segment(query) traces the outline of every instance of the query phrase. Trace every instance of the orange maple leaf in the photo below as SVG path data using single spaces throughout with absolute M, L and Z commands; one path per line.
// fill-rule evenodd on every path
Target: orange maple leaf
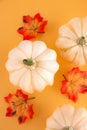
M 44 20 L 43 17 L 42 18 L 38 12 L 37 15 L 36 13 L 34 17 L 32 17 L 28 15 L 27 16 L 23 16 L 23 20 L 24 26 L 19 28 L 18 28 L 17 32 L 23 35 L 23 39 L 25 40 L 29 40 L 35 38 L 36 38 L 38 32 L 39 33 L 44 33 L 44 30 L 47 23 L 48 22 Z
M 77 67 L 75 68 L 74 68 L 68 72 L 67 77 L 64 76 L 65 78 L 66 79 L 62 81 L 61 93 L 63 94 L 67 94 L 69 99 L 73 100 L 75 103 L 78 99 L 78 94 L 81 93 L 86 93 L 87 91 L 87 71 L 82 71 Z
M 34 97 L 29 98 L 28 95 L 23 93 L 22 90 L 17 90 L 15 94 L 8 94 L 8 96 L 4 97 L 4 98 L 7 104 L 8 102 L 9 106 L 7 108 L 6 115 L 7 117 L 11 117 L 15 115 L 19 118 L 18 119 L 19 124 L 25 123 L 23 122 L 27 121 L 25 120 L 29 118 L 32 119 L 34 114 L 33 108 L 33 104 L 30 104 L 29 100 L 30 101 L 32 99 L 34 99 Z

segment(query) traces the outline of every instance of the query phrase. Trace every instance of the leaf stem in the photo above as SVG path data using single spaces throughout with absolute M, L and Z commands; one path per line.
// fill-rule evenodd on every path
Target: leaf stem
M 61 76 L 63 76 L 65 80 L 67 80 L 66 76 L 64 74 Z
M 13 106 L 17 107 L 25 103 L 26 104 L 28 103 L 26 101 L 35 99 L 35 97 L 31 97 L 26 100 L 22 100 L 22 102 L 20 104 L 16 105 L 16 102 L 10 102 L 14 105 Z

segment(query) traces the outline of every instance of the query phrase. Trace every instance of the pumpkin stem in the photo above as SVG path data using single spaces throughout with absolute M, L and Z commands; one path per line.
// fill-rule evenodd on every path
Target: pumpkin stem
M 23 59 L 23 63 L 28 66 L 32 66 L 34 63 L 35 62 L 31 59 Z
M 74 130 L 73 127 L 69 126 L 67 127 L 66 127 L 62 130 Z
M 83 36 L 79 38 L 78 41 L 78 45 L 82 45 L 81 46 L 85 45 L 86 42 L 87 44 L 87 42 L 84 36 Z

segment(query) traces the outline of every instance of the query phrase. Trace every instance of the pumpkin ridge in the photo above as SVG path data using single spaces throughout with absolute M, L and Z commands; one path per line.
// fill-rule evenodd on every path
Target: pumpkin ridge
M 70 122 L 67 121 L 66 114 L 64 112 L 66 112 L 68 109 L 72 109 L 72 106 L 70 106 L 69 104 L 67 104 L 67 109 L 66 109 L 66 106 L 64 106 L 60 108 L 60 110 L 64 118 L 64 121 L 65 121 L 66 127 L 72 127 L 73 128 L 72 124 L 71 123 L 73 119 L 73 112 L 75 113 L 75 108 L 74 111 L 72 111 L 72 112 L 70 111 L 70 113 L 72 113 L 71 115 L 71 118 L 70 117 L 67 117 L 70 118 Z M 66 130 L 65 128 L 64 130 Z M 66 110 L 64 111 L 64 110 Z M 71 120 L 72 119 L 72 120 Z M 68 129 L 67 130 L 68 130 Z
M 79 120 L 76 122 L 74 127 L 77 126 L 81 122 L 81 120 L 83 120 L 84 119 L 84 117 L 80 117 L 80 120 Z M 80 108 L 78 109 L 78 108 L 75 110 L 75 115 L 79 109 L 82 109 L 82 108 Z M 73 118 L 73 121 L 72 124 L 73 124 L 74 121 L 74 118 Z M 83 108 L 85 111 L 87 111 Z M 87 115 L 85 116 L 86 117 Z M 75 116 L 74 117 L 75 117 Z M 79 119 L 79 118 L 78 118 Z
M 66 36 L 61 36 L 61 38 L 63 38 L 67 39 L 72 40 L 72 38 L 70 38 Z M 76 42 L 76 39 L 73 39 L 73 41 Z
M 21 46 L 18 46 L 18 48 L 26 57 L 27 58 L 28 58 L 26 53 L 19 47 Z
M 74 29 L 70 23 L 70 20 L 66 25 L 69 29 L 70 27 L 70 30 L 74 33 L 77 38 L 78 38 L 78 36 L 75 31 Z
M 80 58 L 79 60 L 78 59 L 76 64 L 78 65 L 80 61 L 80 60 L 81 59 L 82 59 L 80 64 L 85 64 L 85 59 L 83 54 L 83 50 L 81 46 L 79 46 L 78 50 L 80 51 L 77 51 L 77 57 Z M 81 57 L 80 56 L 81 53 Z M 79 55 L 79 56 L 78 57 L 78 55 Z
M 63 50 L 64 52 L 77 46 L 78 45 L 73 45 L 73 46 L 66 48 L 60 48 L 62 52 Z
M 41 77 L 45 82 L 47 82 L 45 78 L 43 77 L 42 76 L 37 70 L 36 71 Z
M 60 53 L 61 53 L 62 58 L 64 59 L 63 55 L 65 55 L 66 58 L 66 54 L 65 53 L 67 53 L 67 51 L 72 51 L 68 49 L 68 50 L 62 53 L 62 50 L 60 49 L 61 52 Z M 75 59 L 78 52 L 75 53 L 73 57 L 73 60 L 69 60 L 67 59 L 67 61 L 73 62 Z M 70 49 L 72 49 L 79 46 L 76 46 Z M 64 54 L 62 55 L 62 54 Z
M 11 83 L 12 83 L 16 86 L 18 86 L 20 78 L 19 77 L 17 84 L 15 85 L 11 80 L 10 78 Z M 14 73 L 18 71 L 14 71 L 14 72 L 10 72 L 9 78 L 10 76 L 11 78 L 12 73 L 14 74 Z M 24 70 L 23 74 L 26 72 Z M 21 68 L 19 71 L 22 70 Z M 20 76 L 21 78 L 22 76 L 23 75 Z
M 18 81 L 18 86 L 20 83 L 20 81 L 24 74 L 29 70 L 25 70 L 25 73 L 24 71 L 23 75 L 22 74 Z
M 41 66 L 37 66 L 51 73 L 54 73 L 52 71 L 48 70 L 45 68 Z
M 24 66 L 23 66 L 19 68 L 18 69 L 9 71 L 11 73 L 12 73 L 19 70 L 24 68 Z
M 45 50 L 47 50 L 46 48 L 44 51 L 34 58 L 36 59 L 41 55 L 43 54 Z
M 16 59 L 10 59 L 6 62 L 5 66 L 9 72 L 14 72 L 12 71 L 18 70 L 24 67 L 24 66 L 20 60 L 19 61 Z M 9 68 L 9 62 L 11 64 Z M 14 67 L 14 65 L 15 65 L 15 66 Z
M 47 47 L 43 52 L 36 57 L 36 59 L 44 53 L 47 49 Z
M 66 120 L 65 120 L 63 111 L 60 109 L 62 108 L 59 109 L 62 115 L 63 119 L 66 125 Z
M 24 87 L 21 87 L 21 84 L 20 87 L 21 88 L 25 91 L 28 92 L 28 90 L 31 94 L 33 91 L 32 84 L 30 83 L 31 84 L 27 87 L 29 88 L 29 86 L 31 86 L 31 89 L 26 90 L 28 89 L 24 89 Z M 26 75 L 24 74 L 27 73 L 27 71 L 29 71 L 28 74 L 29 72 L 30 74 L 30 78 L 31 76 L 31 70 L 30 72 L 29 68 L 22 76 L 23 77 L 25 77 L 23 75 Z M 21 78 L 19 82 L 19 85 L 20 83 L 20 82 L 22 78 Z M 31 78 L 31 79 L 32 79 L 33 78 Z
M 79 125 L 82 119 L 83 121 L 84 117 L 80 119 L 74 126 L 75 127 Z
M 32 89 L 35 90 L 32 80 L 32 77 L 31 80 Z M 32 70 L 31 72 L 31 78 L 32 76 Z
M 33 57 L 33 55 L 32 56 L 31 54 L 31 58 L 34 58 L 35 59 L 39 56 L 46 50 L 47 50 L 47 47 L 44 42 L 40 41 L 34 41 L 33 45 L 32 43 L 32 55 L 33 53 L 34 51 L 34 45 L 38 43 L 36 42 L 41 42 L 42 45 L 44 45 L 44 48 L 45 47 L 43 51 L 38 54 L 37 56 Z M 43 47 L 43 46 L 42 46 L 42 47 Z
M 43 54 L 46 53 L 46 51 L 49 51 L 55 53 L 52 55 L 56 55 L 55 56 L 55 61 L 57 56 L 56 53 L 53 49 L 51 49 L 48 48 L 42 52 L 40 56 L 41 57 L 42 57 Z M 37 56 L 36 61 L 38 57 L 39 58 L 39 56 Z M 54 59 L 54 58 L 52 59 L 53 61 Z M 46 55 L 47 54 L 45 54 L 45 55 Z M 39 61 L 40 61 L 41 60 L 39 60 Z M 43 60 L 42 59 L 42 61 L 43 61 Z M 41 59 L 41 58 L 40 58 L 40 59 Z
M 48 81 L 48 80 L 45 79 L 37 70 L 36 68 L 37 73 L 41 76 L 44 81 L 47 82 L 47 85 L 50 85 Z M 52 74 L 52 73 L 47 70 L 40 67 L 38 68 L 40 68 L 47 71 L 48 72 Z
M 76 53 L 73 60 L 72 61 L 73 63 L 78 53 L 77 51 Z
M 76 18 L 72 19 L 68 22 L 68 25 L 70 25 L 70 28 L 72 29 L 72 31 L 74 31 L 75 34 L 77 35 L 77 37 L 79 37 L 79 33 L 80 33 L 80 37 L 82 34 L 81 18 L 76 17 Z M 77 25 L 79 25 L 78 27 Z M 79 30 L 78 29 L 79 29 Z M 77 31 L 78 30 L 78 31 Z M 81 33 L 80 32 L 81 32 Z
M 35 90 L 33 85 L 32 78 L 32 70 L 31 72 L 31 82 L 32 90 L 34 91 Z
M 52 72 L 52 71 L 47 69 L 43 67 L 38 65 L 38 67 L 39 67 L 49 72 L 54 74 L 55 73 L 57 72 Z
M 84 47 L 82 47 L 83 53 L 84 58 L 87 63 L 87 59 L 84 52 Z
M 38 88 L 34 87 L 35 86 L 32 80 L 34 78 L 31 78 L 32 84 L 34 90 L 38 90 L 36 89 Z M 39 76 L 40 77 L 41 77 L 41 79 L 45 82 L 47 82 L 40 76 L 40 74 L 35 70 L 34 70 Z M 31 77 L 33 77 L 32 73 L 34 72 L 32 70 Z M 44 88 L 43 87 L 43 89 L 44 89 Z
M 72 116 L 71 126 L 72 126 L 74 119 L 76 113 L 76 109 L 74 109 L 73 118 Z
M 75 127 L 79 125 L 82 119 L 83 121 L 84 117 L 80 119 L 74 126 Z
M 77 38 L 77 35 L 72 31 L 71 28 L 70 29 L 68 24 L 63 25 L 60 27 L 58 32 L 59 32 L 59 36 L 75 40 Z M 68 35 L 69 33 L 70 35 Z M 64 30 L 66 30 L 64 31 Z M 66 33 L 64 34 L 64 33 Z M 66 35 L 65 34 L 66 34 Z M 64 36 L 65 35 L 65 36 Z
M 25 58 L 26 56 L 20 49 L 16 47 L 17 48 L 13 48 L 8 54 L 8 59 L 13 60 L 11 59 L 18 60 L 18 58 L 21 59 L 23 58 L 21 57 Z M 20 58 L 19 55 L 22 55 Z
M 52 116 L 52 117 L 55 121 L 57 123 L 62 127 L 62 124 L 59 123 L 53 115 Z

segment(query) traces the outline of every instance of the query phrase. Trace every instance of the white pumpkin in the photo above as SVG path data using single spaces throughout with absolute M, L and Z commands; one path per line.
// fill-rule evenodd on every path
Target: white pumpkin
M 46 124 L 46 129 L 44 130 L 87 130 L 87 112 L 85 108 L 76 108 L 68 104 L 65 105 L 61 107 L 56 109 L 54 113 L 48 118 Z
M 32 93 L 35 91 L 42 91 L 46 86 L 47 85 L 52 85 L 54 81 L 54 75 L 57 71 L 59 67 L 58 63 L 56 61 L 56 52 L 54 50 L 47 48 L 46 44 L 42 41 L 37 41 L 31 42 L 33 41 L 24 40 L 17 47 L 13 49 L 9 52 L 8 59 L 6 63 L 6 67 L 9 72 L 9 76 L 10 80 L 11 83 L 16 86 L 21 86 L 19 87 L 27 92 Z
M 59 49 L 61 53 L 61 56 L 65 58 L 67 60 L 71 62 L 74 62 L 75 64 L 80 66 L 81 65 L 87 64 L 87 17 L 81 18 L 83 19 L 76 17 L 78 18 L 75 18 L 71 20 L 66 24 L 61 26 L 59 29 L 59 38 L 57 40 L 56 44 Z

